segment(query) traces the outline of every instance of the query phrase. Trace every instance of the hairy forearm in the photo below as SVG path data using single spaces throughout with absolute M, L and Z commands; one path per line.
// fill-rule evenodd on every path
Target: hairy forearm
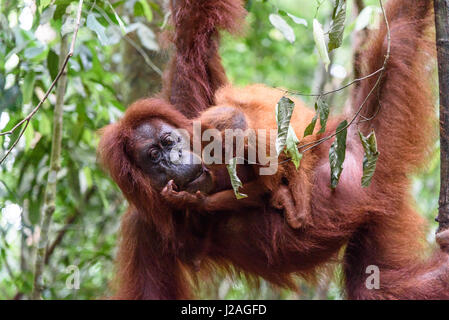
M 264 204 L 264 196 L 266 193 L 266 191 L 261 184 L 256 184 L 256 182 L 252 182 L 243 186 L 243 187 L 240 191 L 248 197 L 241 199 L 237 199 L 235 194 L 232 189 L 222 191 L 209 196 L 205 198 L 203 209 L 208 212 L 219 211 L 231 211 L 238 210 L 244 208 L 253 208 L 262 207 Z

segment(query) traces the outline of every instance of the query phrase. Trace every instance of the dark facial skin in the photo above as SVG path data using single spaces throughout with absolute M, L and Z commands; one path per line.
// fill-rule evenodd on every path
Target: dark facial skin
M 156 189 L 161 191 L 171 179 L 178 190 L 184 190 L 190 192 L 200 191 L 206 193 L 210 192 L 213 186 L 212 179 L 209 171 L 204 167 L 202 163 L 194 163 L 193 159 L 198 157 L 186 148 L 181 148 L 181 146 L 186 145 L 186 138 L 178 132 L 175 127 L 159 119 L 152 119 L 137 127 L 134 133 L 132 144 L 132 155 L 136 162 L 143 172 L 149 176 L 152 186 Z M 181 161 L 176 161 L 176 157 L 183 160 Z M 173 153 L 177 154 L 174 160 Z

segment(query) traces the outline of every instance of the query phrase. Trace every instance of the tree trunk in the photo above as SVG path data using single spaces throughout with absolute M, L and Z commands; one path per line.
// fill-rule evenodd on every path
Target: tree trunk
M 122 48 L 122 62 L 120 66 L 124 81 L 121 87 L 121 91 L 125 105 L 129 105 L 137 99 L 147 97 L 159 92 L 162 86 L 162 79 L 160 74 L 155 70 L 149 66 L 140 52 L 128 41 L 124 41 Z M 158 51 L 152 51 L 147 49 L 142 46 L 135 32 L 128 35 L 131 41 L 135 43 L 148 57 L 154 65 L 162 70 L 168 60 L 168 54 L 162 49 Z M 163 22 L 164 16 L 160 14 L 155 14 L 151 23 L 146 22 L 146 25 L 158 35 L 158 30 L 160 30 L 160 26 Z M 164 0 L 156 0 L 155 2 L 164 12 Z M 164 47 L 159 43 L 160 47 Z
M 441 156 L 441 185 L 439 203 L 439 212 L 438 216 L 439 228 L 439 241 L 442 248 L 449 253 L 449 0 L 434 0 L 436 32 L 436 39 L 438 58 L 439 88 L 440 96 L 440 134 Z
M 354 78 L 360 78 L 361 76 L 360 56 L 365 44 L 365 42 L 368 37 L 369 30 L 366 28 L 359 31 L 353 31 L 352 35 L 353 63 L 354 69 L 353 68 Z M 353 17 L 356 19 L 365 7 L 363 0 L 355 0 L 353 6 Z M 355 84 L 358 86 L 358 83 Z
M 48 235 L 53 214 L 55 210 L 55 203 L 57 192 L 57 175 L 60 169 L 60 162 L 62 138 L 63 114 L 63 108 L 67 82 L 67 70 L 64 70 L 57 86 L 56 100 L 53 118 L 53 126 L 52 143 L 50 161 L 50 165 L 45 192 L 44 201 L 41 218 L 41 232 L 36 251 L 34 277 L 34 284 L 33 288 L 32 299 L 41 299 L 41 295 L 44 288 L 43 279 L 43 273 L 45 254 L 48 241 Z M 67 54 L 68 50 L 68 45 L 67 34 L 61 38 L 60 51 L 59 70 L 63 69 L 64 58 Z

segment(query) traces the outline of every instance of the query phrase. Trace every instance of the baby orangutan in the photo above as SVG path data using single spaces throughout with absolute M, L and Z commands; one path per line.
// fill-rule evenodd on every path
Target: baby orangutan
M 222 149 L 208 148 L 206 142 L 202 142 L 202 159 L 214 159 L 214 163 L 207 165 L 203 164 L 204 176 L 201 189 L 194 190 L 191 185 L 187 190 L 171 179 L 160 193 L 166 201 L 176 208 L 188 208 L 206 212 L 231 210 L 249 205 L 253 207 L 262 207 L 266 198 L 274 208 L 284 210 L 286 220 L 292 228 L 297 228 L 310 223 L 310 206 L 312 170 L 315 160 L 314 154 L 310 153 L 302 159 L 300 168 L 297 170 L 291 161 L 282 153 L 279 160 L 275 152 L 276 124 L 274 107 L 283 95 L 282 91 L 261 85 L 254 85 L 244 89 L 225 87 L 217 92 L 217 105 L 206 110 L 196 120 L 201 126 L 202 138 L 206 137 L 207 130 L 216 129 L 218 134 L 208 134 L 206 140 L 214 139 L 211 143 L 218 142 Z M 215 181 L 229 180 L 224 177 L 224 164 L 237 155 L 241 163 L 238 167 L 238 176 L 242 175 L 244 183 L 241 192 L 248 197 L 238 200 L 228 181 L 226 190 L 211 194 L 212 190 L 217 190 L 217 186 L 212 187 Z M 299 101 L 295 99 L 296 107 L 290 123 L 297 133 L 302 133 L 315 114 Z M 241 146 L 239 155 L 237 150 L 240 141 Z M 219 173 L 220 179 L 213 178 Z

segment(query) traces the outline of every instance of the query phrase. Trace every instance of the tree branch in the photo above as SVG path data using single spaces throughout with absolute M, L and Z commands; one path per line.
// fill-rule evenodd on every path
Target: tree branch
M 52 216 L 55 210 L 55 203 L 57 192 L 57 175 L 60 169 L 60 162 L 62 138 L 63 116 L 63 108 L 67 82 L 67 73 L 65 69 L 69 59 L 73 54 L 76 37 L 80 24 L 83 0 L 80 0 L 78 8 L 77 20 L 70 50 L 68 50 L 67 34 L 62 37 L 60 47 L 60 54 L 68 52 L 65 60 L 60 63 L 59 70 L 60 81 L 57 88 L 56 98 L 56 102 L 54 110 L 52 144 L 50 160 L 50 169 L 48 175 L 44 198 L 44 204 L 42 209 L 41 222 L 41 232 L 36 251 L 33 290 L 32 295 L 32 299 L 40 299 L 44 288 L 43 283 L 43 273 L 45 258 L 45 253 L 48 242 L 48 235 Z
M 361 76 L 360 68 L 361 70 L 360 61 L 360 56 L 363 50 L 365 42 L 368 37 L 368 28 L 366 27 L 360 31 L 355 30 L 352 35 L 352 44 L 353 58 L 352 56 L 353 64 L 353 71 L 355 79 Z M 355 0 L 353 6 L 353 15 L 356 20 L 365 7 L 363 0 Z
M 41 218 L 41 232 L 37 247 L 36 254 L 33 291 L 32 296 L 33 299 L 40 299 L 43 288 L 42 276 L 44 264 L 45 253 L 47 245 L 51 218 L 55 210 L 55 203 L 57 191 L 57 175 L 60 169 L 61 142 L 62 140 L 63 111 L 64 97 L 66 91 L 67 75 L 65 71 L 57 88 L 57 100 L 55 106 L 53 120 L 53 127 L 52 144 L 50 160 L 50 169 L 48 173 L 47 183 L 45 191 L 43 208 Z M 67 36 L 63 36 L 61 40 L 61 48 L 60 52 L 62 53 L 67 51 Z
M 55 249 L 62 241 L 70 227 L 78 218 L 82 214 L 84 210 L 85 205 L 89 202 L 92 196 L 94 195 L 96 188 L 93 186 L 86 191 L 83 198 L 80 202 L 80 206 L 74 210 L 74 212 L 67 218 L 63 227 L 58 231 L 57 235 L 53 241 L 48 247 L 45 253 L 44 265 L 47 265 Z
M 436 32 L 436 40 L 438 59 L 439 87 L 440 97 L 440 125 L 441 171 L 441 181 L 439 203 L 439 211 L 438 218 L 439 226 L 437 239 L 442 249 L 449 253 L 449 0 L 434 0 Z
M 370 75 L 363 78 L 365 79 L 379 73 L 379 75 L 374 85 L 352 118 L 346 126 L 333 134 L 310 143 L 305 144 L 298 147 L 303 150 L 300 152 L 303 153 L 334 137 L 344 130 L 345 130 L 351 126 L 359 116 L 361 112 L 371 96 L 379 85 L 380 83 L 387 64 L 390 57 L 391 49 L 391 33 L 389 24 L 383 4 L 381 0 L 379 2 L 387 29 L 387 50 L 383 64 L 381 68 Z M 356 79 L 351 83 L 343 87 L 343 88 L 348 86 L 356 81 L 361 79 Z
M 18 143 L 28 126 L 32 118 L 37 112 L 41 107 L 46 100 L 53 89 L 61 77 L 64 73 L 69 60 L 73 55 L 77 35 L 80 25 L 81 15 L 83 0 L 80 0 L 78 8 L 76 23 L 70 49 L 63 62 L 60 66 L 59 72 L 46 92 L 35 108 L 23 119 L 16 124 L 13 128 L 9 130 L 4 132 L 0 132 L 0 136 L 10 135 L 23 126 L 23 128 L 20 132 L 17 138 L 12 145 L 6 152 L 0 160 L 1 165 L 7 157 L 12 151 Z
M 103 9 L 95 4 L 91 7 L 96 9 L 103 17 L 108 22 L 110 26 L 119 31 L 121 38 L 125 40 L 129 44 L 139 53 L 144 60 L 145 63 L 155 72 L 160 76 L 162 76 L 163 72 L 152 60 L 142 47 L 137 44 L 132 38 L 125 34 L 125 35 L 122 34 L 120 28 L 115 25 L 114 23 Z
M 306 93 L 290 90 L 288 90 L 277 88 L 287 94 L 302 96 L 315 97 L 323 97 L 343 90 L 357 83 L 370 78 L 382 72 L 386 69 L 383 67 L 368 75 L 355 79 L 348 83 L 336 89 L 324 92 L 318 93 Z

